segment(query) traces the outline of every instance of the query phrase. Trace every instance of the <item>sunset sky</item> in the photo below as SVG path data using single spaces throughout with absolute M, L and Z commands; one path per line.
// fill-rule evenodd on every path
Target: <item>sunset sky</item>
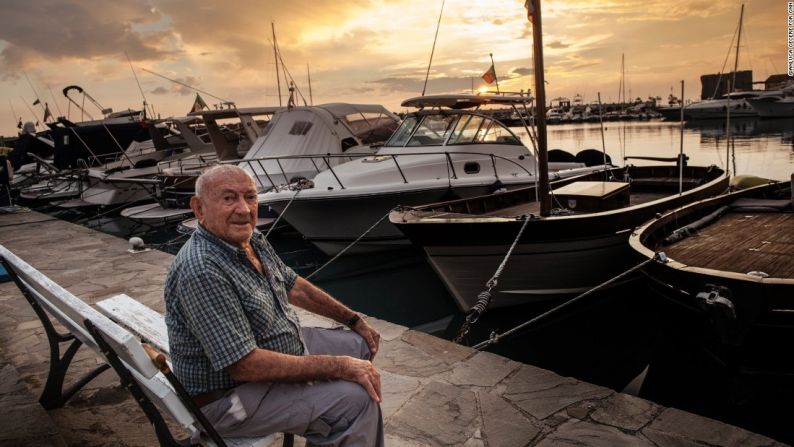
M 380 103 L 397 112 L 401 100 L 421 93 L 442 0 L 241 0 L 225 2 L 198 0 L 103 1 L 99 0 L 0 0 L 0 135 L 14 135 L 17 131 L 12 110 L 25 121 L 41 119 L 42 109 L 31 105 L 36 97 L 25 75 L 56 116 L 68 114 L 62 88 L 73 83 L 82 87 L 103 106 L 118 110 L 141 107 L 142 98 L 126 57 L 130 59 L 148 101 L 162 117 L 183 115 L 191 108 L 196 92 L 145 72 L 150 70 L 235 102 L 239 107 L 278 105 L 270 22 L 275 22 L 276 35 L 284 63 L 308 101 L 307 63 L 310 69 L 313 103 L 338 102 Z M 621 54 L 625 54 L 625 80 L 632 97 L 663 96 L 680 91 L 680 79 L 686 82 L 686 98 L 700 97 L 699 75 L 719 72 L 728 58 L 726 71 L 733 68 L 733 52 L 728 50 L 738 22 L 741 1 L 734 0 L 542 0 L 547 98 L 582 94 L 587 102 L 594 101 L 599 90 L 604 101 L 617 100 L 620 80 Z M 428 94 L 459 92 L 484 85 L 480 77 L 490 66 L 489 53 L 493 53 L 500 89 L 516 91 L 532 87 L 531 29 L 522 0 L 446 0 L 427 89 Z M 739 69 L 752 69 L 756 82 L 786 70 L 786 0 L 746 0 Z M 86 109 L 97 117 L 99 113 L 92 105 Z M 219 100 L 202 95 L 209 105 Z M 72 108 L 72 119 L 80 119 Z

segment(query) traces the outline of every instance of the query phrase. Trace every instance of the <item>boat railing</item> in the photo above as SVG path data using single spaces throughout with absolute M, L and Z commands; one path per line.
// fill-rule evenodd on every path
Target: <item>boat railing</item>
M 351 161 L 358 158 L 368 158 L 378 162 L 389 159 L 393 161 L 394 167 L 405 185 L 410 183 L 404 169 L 399 160 L 400 157 L 433 156 L 443 156 L 447 170 L 447 180 L 459 179 L 453 158 L 454 155 L 481 156 L 490 159 L 494 178 L 499 181 L 499 172 L 497 168 L 497 160 L 509 163 L 519 168 L 531 178 L 536 175 L 520 163 L 509 158 L 491 153 L 471 152 L 444 152 L 413 152 L 389 154 L 373 154 L 369 153 L 355 154 L 292 155 L 284 156 L 271 156 L 251 159 L 231 160 L 220 162 L 224 164 L 236 164 L 248 167 L 263 189 L 277 188 L 293 181 L 284 168 L 283 161 L 288 160 L 310 160 L 317 174 L 325 170 L 329 171 L 341 189 L 347 189 L 342 180 L 334 169 L 334 160 L 345 159 Z M 269 171 L 264 164 L 269 162 L 274 162 L 277 166 L 277 172 Z M 273 180 L 278 174 L 285 182 Z M 263 175 L 269 185 L 265 184 L 262 180 Z
M 211 164 L 217 163 L 217 156 L 214 154 L 195 154 L 195 156 L 189 156 L 173 160 L 162 161 L 157 164 L 158 168 L 158 173 L 162 174 L 166 169 L 173 168 L 189 168 L 193 170 L 200 167 L 207 166 Z M 229 162 L 238 162 L 241 160 L 232 160 Z

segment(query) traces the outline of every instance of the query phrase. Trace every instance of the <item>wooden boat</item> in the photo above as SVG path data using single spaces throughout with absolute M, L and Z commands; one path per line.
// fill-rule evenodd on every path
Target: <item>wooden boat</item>
M 643 269 L 655 291 L 665 298 L 699 315 L 716 354 L 726 362 L 739 361 L 743 364 L 769 365 L 769 361 L 785 360 L 791 368 L 794 364 L 786 352 L 790 352 L 794 333 L 794 213 L 792 209 L 792 182 L 773 182 L 694 203 L 653 219 L 636 230 L 629 239 L 630 246 L 643 260 L 652 258 L 661 251 L 663 261 L 649 263 Z
M 483 196 L 396 210 L 390 214 L 390 221 L 416 245 L 424 249 L 432 265 L 464 311 L 470 309 L 477 301 L 477 297 L 502 261 L 526 220 L 526 226 L 492 294 L 491 308 L 518 305 L 546 299 L 568 297 L 584 292 L 626 270 L 634 262 L 626 240 L 633 229 L 658 213 L 725 192 L 729 181 L 723 170 L 715 166 L 680 166 L 673 165 L 629 166 L 552 182 L 550 194 L 554 206 L 550 216 L 540 216 L 541 205 L 534 186 Z M 683 175 L 679 193 L 679 171 Z

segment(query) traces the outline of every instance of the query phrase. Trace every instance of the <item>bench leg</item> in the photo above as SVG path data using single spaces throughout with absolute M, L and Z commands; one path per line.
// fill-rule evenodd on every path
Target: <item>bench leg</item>
M 105 364 L 98 367 L 86 374 L 65 390 L 63 389 L 65 376 L 71 361 L 82 343 L 71 334 L 61 334 L 55 329 L 46 312 L 34 298 L 28 288 L 19 278 L 13 269 L 3 258 L 2 261 L 3 265 L 38 317 L 44 329 L 48 339 L 50 350 L 50 362 L 47 380 L 39 400 L 40 404 L 47 410 L 62 407 L 75 393 L 105 370 L 109 369 L 109 365 Z M 60 353 L 60 343 L 70 342 L 72 342 L 61 357 Z
M 184 441 L 177 441 L 173 436 L 165 421 L 157 408 L 145 394 L 132 375 L 100 333 L 88 319 L 83 322 L 89 332 L 95 340 L 102 353 L 118 375 L 121 383 L 132 395 L 135 400 L 147 417 L 154 428 L 160 446 L 167 447 L 175 447 L 188 445 L 192 445 L 189 439 Z M 220 447 L 226 447 L 221 439 Z
M 109 368 L 109 364 L 104 364 L 90 371 L 64 390 L 64 381 L 66 373 L 73 357 L 82 344 L 79 340 L 56 333 L 49 321 L 47 322 L 52 331 L 60 340 L 50 337 L 50 331 L 44 326 L 50 340 L 50 363 L 48 377 L 39 400 L 40 404 L 47 410 L 62 407 L 77 392 L 90 381 Z M 59 342 L 68 340 L 74 339 L 61 358 Z

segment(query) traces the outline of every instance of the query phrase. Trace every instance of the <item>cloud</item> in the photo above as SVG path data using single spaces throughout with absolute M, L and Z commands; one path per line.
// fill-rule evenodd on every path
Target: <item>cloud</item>
M 549 43 L 545 45 L 549 48 L 556 49 L 564 49 L 569 47 L 570 45 L 569 44 L 565 44 L 558 40 L 555 41 L 549 42 Z
M 169 90 L 162 86 L 158 86 L 158 87 L 150 91 L 150 93 L 157 95 L 164 95 L 169 93 Z
M 86 59 L 109 56 L 122 58 L 125 50 L 133 60 L 146 60 L 161 59 L 168 56 L 170 52 L 157 47 L 169 35 L 162 30 L 140 30 L 136 29 L 156 24 L 161 17 L 139 2 L 106 2 L 99 0 L 89 0 L 77 2 L 69 2 L 62 0 L 42 0 L 34 2 L 21 2 L 10 0 L 0 0 L 0 8 L 3 12 L 3 25 L 0 29 L 0 40 L 7 44 L 0 54 L 0 62 L 5 70 L 23 69 L 37 60 L 51 61 L 72 58 Z
M 534 74 L 534 68 L 520 67 L 518 68 L 511 69 L 509 73 L 521 76 L 529 76 Z

